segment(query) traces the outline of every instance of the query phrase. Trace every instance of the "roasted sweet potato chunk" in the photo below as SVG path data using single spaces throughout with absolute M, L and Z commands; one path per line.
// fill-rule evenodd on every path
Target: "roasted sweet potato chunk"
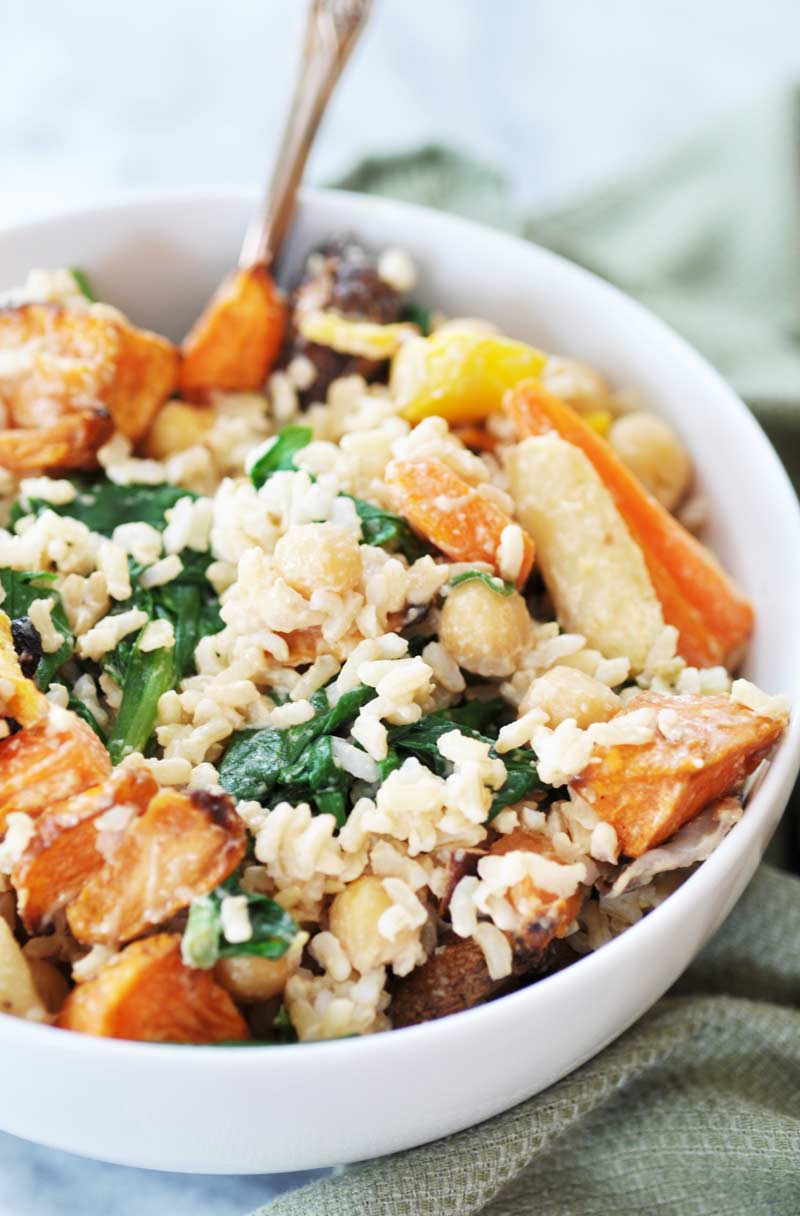
M 158 784 L 146 769 L 119 768 L 103 783 L 50 807 L 39 816 L 34 833 L 12 874 L 12 882 L 17 892 L 19 914 L 28 931 L 34 933 L 50 922 L 54 913 L 75 899 L 88 878 L 103 867 L 111 850 L 119 843 L 131 819 L 142 814 L 158 791 Z M 118 812 L 113 822 L 110 815 L 103 823 L 105 830 L 101 833 L 98 819 L 112 811 Z
M 23 675 L 16 652 L 13 639 L 10 618 L 0 610 L 0 678 L 6 686 L 11 685 L 11 692 L 0 698 L 0 716 L 11 717 L 23 727 L 29 726 L 47 713 L 49 706 L 47 699 L 38 689 L 33 681 Z
M 10 428 L 0 434 L 0 458 L 5 466 L 21 470 L 38 467 L 80 468 L 90 466 L 93 454 L 115 427 L 133 440 L 147 431 L 156 412 L 175 387 L 179 354 L 166 339 L 131 326 L 122 315 L 98 305 L 83 313 L 53 304 L 27 304 L 0 310 L 0 351 L 13 352 L 17 370 L 4 376 L 0 388 L 0 402 L 5 408 Z
M 59 1027 L 107 1037 L 142 1041 L 204 1044 L 249 1037 L 247 1026 L 227 992 L 205 971 L 187 968 L 181 961 L 179 934 L 160 934 L 132 944 L 107 964 L 96 978 L 76 987 L 66 1001 L 57 1020 Z
M 710 803 L 734 792 L 774 746 L 785 727 L 785 718 L 760 715 L 726 695 L 670 695 L 648 692 L 633 698 L 623 712 L 646 708 L 669 714 L 651 742 L 637 745 L 620 745 L 595 749 L 597 758 L 570 786 L 589 802 L 599 816 L 615 828 L 623 855 L 634 858 L 664 842 Z
M 104 402 L 111 414 L 115 427 L 130 439 L 136 441 L 148 431 L 158 410 L 176 388 L 180 357 L 176 347 L 159 335 L 127 325 L 119 324 L 119 347 L 113 380 Z
M 111 772 L 111 762 L 107 751 L 90 727 L 73 713 L 55 706 L 49 706 L 47 715 L 16 734 L 0 741 L 0 832 L 4 831 L 7 817 L 11 812 L 24 812 L 35 818 L 49 807 L 102 781 Z
M 194 897 L 207 893 L 225 879 L 243 858 L 246 849 L 245 828 L 229 797 L 198 790 L 183 792 L 165 788 L 151 802 L 145 814 L 132 825 L 110 861 L 87 881 L 77 899 L 67 907 L 68 922 L 77 940 L 86 944 L 100 943 L 110 945 L 130 941 L 149 928 L 158 925 L 189 904 Z
M 455 561 L 465 562 L 480 561 L 488 563 L 499 573 L 498 551 L 504 529 L 514 521 L 459 476 L 443 461 L 435 457 L 420 457 L 405 460 L 397 459 L 390 462 L 385 471 L 385 479 L 398 512 L 406 518 L 413 528 Z M 517 588 L 524 585 L 532 568 L 535 552 L 533 540 L 521 529 L 522 537 L 522 558 L 516 580 Z
M 585 893 L 582 885 L 569 897 L 556 896 L 537 887 L 527 878 L 510 890 L 509 898 L 524 919 L 522 932 L 507 935 L 512 946 L 512 973 L 498 981 L 490 976 L 483 952 L 475 940 L 450 934 L 424 964 L 397 983 L 390 1011 L 395 1027 L 402 1027 L 442 1017 L 482 1003 L 512 985 L 514 980 L 542 969 L 547 964 L 548 948 L 554 940 L 565 936 L 578 915 Z M 533 851 L 552 861 L 558 860 L 548 836 L 519 829 L 495 842 L 486 855 L 499 855 L 515 851 Z
M 31 470 L 80 470 L 96 468 L 96 451 L 110 436 L 113 430 L 113 423 L 109 414 L 103 407 L 79 412 L 66 412 L 60 421 L 41 429 L 25 428 L 4 430 L 0 431 L 0 466 L 22 473 Z
M 186 337 L 182 347 L 183 358 L 180 373 L 180 393 L 188 400 L 203 401 L 212 390 L 240 391 L 257 390 L 263 387 L 267 374 L 282 347 L 285 325 L 285 303 L 266 267 L 259 265 L 234 273 L 225 279 Z

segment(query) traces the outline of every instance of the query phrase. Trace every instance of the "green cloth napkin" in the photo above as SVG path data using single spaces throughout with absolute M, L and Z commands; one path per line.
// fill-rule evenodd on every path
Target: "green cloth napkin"
M 545 1092 L 488 1122 L 441 1141 L 363 1165 L 279 1198 L 262 1210 L 264 1216 L 490 1216 L 648 1216 L 655 1212 L 683 1216 L 799 1216 L 800 1204 L 800 879 L 764 864 L 733 915 L 667 997 L 599 1056 Z M 526 218 L 517 214 L 503 177 L 455 152 L 436 147 L 364 162 L 337 185 L 417 201 L 517 231 L 589 267 L 647 304 L 703 351 L 749 402 L 769 431 L 796 480 L 800 470 L 800 93 L 782 94 L 703 135 L 648 169 L 550 214 Z

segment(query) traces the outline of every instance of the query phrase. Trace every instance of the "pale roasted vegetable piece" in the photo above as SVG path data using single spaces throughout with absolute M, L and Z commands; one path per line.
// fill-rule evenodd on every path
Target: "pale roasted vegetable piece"
M 114 945 L 132 940 L 148 928 L 159 924 L 223 881 L 242 860 L 246 847 L 245 828 L 229 797 L 196 790 L 185 792 L 165 788 L 151 801 L 146 812 L 132 824 L 110 860 L 86 882 L 77 898 L 67 907 L 67 919 L 76 939 L 85 944 Z
M 213 390 L 248 391 L 260 389 L 281 348 L 285 327 L 285 303 L 266 266 L 256 266 L 235 272 L 225 279 L 183 341 L 179 387 L 181 394 L 189 400 L 204 401 Z
M 142 814 L 158 791 L 158 785 L 146 769 L 118 768 L 102 783 L 51 806 L 38 817 L 33 835 L 12 872 L 12 882 L 17 892 L 19 914 L 29 933 L 37 932 L 52 920 L 53 914 L 74 899 L 90 876 L 101 869 L 133 818 Z
M 547 713 L 549 726 L 553 728 L 568 718 L 574 719 L 578 727 L 584 729 L 594 722 L 606 721 L 617 713 L 621 707 L 620 698 L 609 688 L 596 679 L 573 667 L 557 665 L 533 680 L 519 706 L 519 717 L 536 707 Z
M 47 699 L 38 689 L 34 682 L 22 673 L 14 645 L 9 617 L 0 609 L 0 680 L 12 687 L 11 693 L 0 699 L 0 715 L 13 718 L 22 727 L 28 727 L 47 713 L 49 706 Z
M 20 812 L 36 817 L 50 806 L 101 782 L 111 772 L 111 763 L 106 749 L 92 729 L 74 713 L 50 704 L 47 714 L 28 727 L 0 742 L 0 831 L 4 830 L 8 814 Z
M 383 360 L 395 355 L 404 342 L 418 335 L 417 327 L 407 323 L 380 324 L 372 321 L 347 318 L 332 310 L 301 312 L 296 321 L 298 332 L 306 341 L 329 347 L 338 353 L 357 356 L 375 360 Z
M 623 855 L 635 858 L 665 841 L 709 804 L 736 791 L 772 749 L 786 726 L 786 717 L 761 715 L 726 695 L 672 695 L 646 691 L 627 703 L 625 712 L 653 708 L 664 730 L 656 729 L 652 742 L 595 748 L 595 759 L 569 787 L 588 801 L 599 817 L 614 827 Z
M 516 669 L 532 638 L 532 622 L 524 599 L 519 593 L 501 594 L 479 579 L 471 579 L 450 588 L 442 606 L 439 628 L 439 640 L 461 668 L 488 678 L 498 678 L 511 675 Z
M 467 483 L 438 457 L 421 457 L 407 459 L 394 459 L 386 468 L 384 476 L 397 511 L 421 534 L 455 561 L 467 562 L 486 561 L 499 575 L 499 550 L 504 530 L 513 522 L 506 513 Z M 533 564 L 535 549 L 530 536 L 521 528 L 522 559 L 515 582 L 518 587 L 524 586 Z
M 403 416 L 412 423 L 430 415 L 439 415 L 454 423 L 474 423 L 482 420 L 501 406 L 504 393 L 522 380 L 539 375 L 546 360 L 540 352 L 522 343 L 497 335 L 465 329 L 451 329 L 425 338 L 410 339 L 401 346 L 393 360 L 390 383 L 393 395 Z
M 228 994 L 207 971 L 187 968 L 181 960 L 179 934 L 159 934 L 131 944 L 103 968 L 97 977 L 76 987 L 67 999 L 56 1022 L 59 1027 L 95 1035 L 130 1040 L 202 1044 L 250 1038 L 247 1026 Z
M 620 459 L 610 444 L 601 439 L 572 409 L 544 390 L 536 381 L 521 384 L 508 394 L 504 406 L 520 437 L 555 433 L 581 450 L 591 463 L 612 498 L 631 536 L 639 546 L 666 622 L 679 630 L 678 652 L 690 665 L 709 666 L 721 663 L 735 668 L 754 625 L 753 606 L 714 558 L 642 485 Z
M 36 1021 L 46 1021 L 47 1014 L 44 1004 L 36 988 L 31 971 L 23 953 L 6 921 L 0 917 L 0 1012 Z
M 280 995 L 284 991 L 291 969 L 290 958 L 288 953 L 276 959 L 251 955 L 242 955 L 221 959 L 215 965 L 213 974 L 217 982 L 238 1002 L 245 1005 L 259 1003 Z
M 518 935 L 506 934 L 511 944 L 512 958 L 512 974 L 500 980 L 491 979 L 482 949 L 474 939 L 449 936 L 424 964 L 398 982 L 395 989 L 391 1009 L 393 1024 L 398 1027 L 416 1024 L 455 1013 L 482 1003 L 503 990 L 517 978 L 534 974 L 545 965 L 548 948 L 553 941 L 565 937 L 575 921 L 585 896 L 585 888 L 581 885 L 570 897 L 562 897 L 543 891 L 528 878 L 517 884 L 509 893 L 509 898 L 523 919 L 523 929 Z M 493 843 L 488 855 L 499 855 L 517 851 L 533 851 L 551 861 L 558 860 L 548 835 L 517 830 Z
M 607 436 L 610 444 L 618 456 L 647 490 L 670 512 L 676 509 L 688 491 L 692 476 L 692 466 L 688 452 L 671 426 L 663 419 L 653 414 L 642 411 L 635 411 L 623 415 L 613 422 Z
M 215 416 L 212 410 L 180 401 L 169 401 L 158 412 L 143 444 L 144 455 L 153 459 L 163 460 L 200 442 L 212 425 Z
M 552 435 L 526 439 L 511 450 L 507 463 L 510 487 L 520 521 L 534 539 L 543 576 L 564 629 L 584 635 L 588 644 L 608 657 L 629 657 L 633 673 L 641 670 L 665 623 L 640 550 L 629 534 L 610 495 L 585 455 L 577 447 Z
M 84 467 L 114 426 L 133 441 L 145 433 L 158 409 L 176 386 L 178 352 L 164 337 L 131 326 L 122 315 L 99 304 L 82 313 L 52 304 L 26 304 L 0 311 L 0 350 L 13 354 L 13 368 L 0 379 L 0 401 L 5 406 L 12 429 L 0 442 L 0 458 L 7 467 Z M 39 434 L 42 446 L 36 466 L 33 462 L 36 456 L 31 431 Z

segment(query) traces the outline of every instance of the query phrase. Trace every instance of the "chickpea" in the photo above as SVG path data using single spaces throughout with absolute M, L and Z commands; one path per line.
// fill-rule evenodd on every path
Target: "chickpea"
M 331 523 L 313 523 L 292 526 L 276 545 L 274 555 L 277 567 L 288 584 L 303 595 L 310 596 L 315 589 L 320 588 L 340 593 L 348 591 L 358 584 L 362 573 L 360 548 L 356 535 L 351 531 Z
M 55 1013 L 60 1009 L 66 998 L 69 988 L 68 982 L 60 970 L 52 963 L 26 954 L 25 958 L 37 993 L 42 1003 L 50 1014 Z
M 461 667 L 478 675 L 495 678 L 508 676 L 514 672 L 530 639 L 531 621 L 524 599 L 517 591 L 508 596 L 497 593 L 481 580 L 475 579 L 456 585 L 446 597 L 441 613 L 438 639 Z
M 144 454 L 152 459 L 163 460 L 200 442 L 213 421 L 212 411 L 179 401 L 170 401 L 165 404 L 158 413 L 144 441 Z
M 547 359 L 542 375 L 542 383 L 548 391 L 566 401 L 580 413 L 584 414 L 613 408 L 613 397 L 610 387 L 597 371 L 587 365 L 566 357 L 551 355 Z
M 674 510 L 686 494 L 691 480 L 692 468 L 688 453 L 673 429 L 662 419 L 646 412 L 633 412 L 620 417 L 613 422 L 608 437 L 611 445 L 617 454 L 648 491 L 656 497 L 668 511 Z
M 567 718 L 574 718 L 579 728 L 586 728 L 593 722 L 609 720 L 621 707 L 620 698 L 604 684 L 576 668 L 559 665 L 533 680 L 519 707 L 520 716 L 534 708 L 540 708 L 547 712 L 549 719 L 548 725 L 554 727 Z
M 384 889 L 379 878 L 371 875 L 365 875 L 351 883 L 334 898 L 329 915 L 330 929 L 338 939 L 353 967 L 363 973 L 383 964 L 386 960 L 385 953 L 388 943 L 383 942 L 378 931 L 378 922 L 381 916 L 391 905 L 391 899 Z
M 282 993 L 289 975 L 289 958 L 287 954 L 277 959 L 244 955 L 218 960 L 214 972 L 215 978 L 231 995 L 235 1000 L 244 1004 L 253 1004 L 270 999 Z

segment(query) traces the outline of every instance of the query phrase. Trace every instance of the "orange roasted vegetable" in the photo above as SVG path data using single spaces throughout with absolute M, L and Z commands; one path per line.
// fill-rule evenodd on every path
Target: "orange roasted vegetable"
M 32 725 L 0 742 L 0 832 L 5 830 L 7 815 L 23 811 L 34 818 L 49 807 L 102 781 L 111 772 L 111 762 L 107 751 L 92 729 L 72 712 L 50 705 L 47 714 Z
M 247 848 L 244 821 L 238 816 L 230 798 L 200 790 L 182 791 L 164 789 L 151 801 L 145 814 L 133 823 L 110 860 L 86 882 L 77 898 L 67 908 L 68 923 L 77 940 L 86 944 L 100 943 L 110 945 L 130 941 L 152 926 L 159 925 L 198 896 L 207 893 L 225 879 L 241 861 Z
M 418 457 L 410 459 L 393 461 L 386 467 L 385 478 L 398 512 L 406 518 L 413 528 L 455 561 L 464 562 L 482 561 L 488 563 L 499 573 L 498 550 L 504 528 L 514 522 L 504 512 L 461 478 L 443 461 L 434 457 Z M 535 553 L 533 541 L 522 529 L 523 558 L 516 581 L 518 588 L 524 585 L 532 567 Z
M 266 266 L 256 265 L 247 269 L 236 271 L 225 279 L 184 340 L 179 384 L 181 395 L 192 401 L 203 401 L 212 390 L 243 391 L 261 389 L 282 345 L 285 327 L 285 303 Z
M 21 727 L 28 727 L 46 714 L 50 704 L 32 680 L 23 675 L 14 646 L 10 618 L 0 609 L 0 678 L 7 688 L 10 684 L 11 691 L 0 699 L 0 716 L 12 717 Z
M 26 304 L 0 310 L 0 350 L 13 354 L 19 369 L 4 376 L 0 390 L 0 402 L 5 408 L 10 429 L 0 435 L 0 462 L 19 470 L 37 467 L 86 467 L 114 427 L 134 441 L 147 431 L 158 409 L 175 388 L 179 355 L 171 343 L 155 334 L 132 327 L 121 314 L 97 306 L 84 313 L 53 304 Z
M 113 430 L 112 420 L 104 408 L 65 413 L 61 420 L 41 429 L 25 428 L 0 430 L 0 466 L 20 473 L 39 469 L 69 471 L 95 468 L 97 464 L 96 452 L 110 436 Z
M 677 628 L 679 635 L 678 651 L 688 663 L 701 666 L 734 664 L 753 628 L 753 607 L 708 551 L 641 485 L 612 449 L 573 409 L 541 387 L 537 381 L 528 381 L 507 394 L 505 406 L 522 438 L 554 431 L 584 452 L 607 487 L 634 540 L 639 544 L 666 622 Z
M 158 784 L 146 769 L 118 768 L 100 785 L 91 787 L 46 809 L 37 819 L 34 833 L 12 873 L 12 883 L 17 892 L 17 910 L 27 930 L 35 934 L 52 920 L 53 914 L 76 897 L 89 877 L 103 867 L 110 851 L 120 840 L 131 819 L 142 814 L 158 791 Z M 101 837 L 98 819 L 108 812 L 115 812 L 116 822 L 109 821 Z
M 627 703 L 624 714 L 649 707 L 657 711 L 671 711 L 667 736 L 657 729 L 651 743 L 595 748 L 595 759 L 569 787 L 588 801 L 599 817 L 615 827 L 622 854 L 635 858 L 665 841 L 709 804 L 735 791 L 773 748 L 784 728 L 787 718 L 760 715 L 726 695 L 668 695 L 647 691 Z
M 202 1044 L 250 1038 L 246 1024 L 228 994 L 207 972 L 186 967 L 181 960 L 179 934 L 160 934 L 134 943 L 107 964 L 96 978 L 76 987 L 67 999 L 56 1022 L 59 1027 L 95 1035 L 131 1040 Z

